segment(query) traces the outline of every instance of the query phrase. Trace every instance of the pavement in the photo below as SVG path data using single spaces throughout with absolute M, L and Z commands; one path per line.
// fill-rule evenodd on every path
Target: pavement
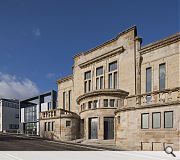
M 68 143 L 56 141 L 51 141 L 47 140 L 37 137 L 29 137 L 21 135 L 9 134 L 0 133 L 0 151 L 102 151 L 107 150 L 107 148 L 91 146 L 78 144 L 72 143 Z

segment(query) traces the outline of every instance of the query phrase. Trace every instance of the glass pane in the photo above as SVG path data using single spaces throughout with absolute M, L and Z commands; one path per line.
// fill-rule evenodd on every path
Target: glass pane
M 149 128 L 149 114 L 145 114 L 147 113 L 140 115 L 142 116 L 141 119 L 142 117 L 141 123 L 142 121 L 141 127 L 142 129 L 146 129 Z
M 86 80 L 91 78 L 91 71 L 87 71 L 89 72 L 85 72 L 85 76 L 84 79 Z
M 109 64 L 109 72 L 116 70 L 117 70 L 117 61 L 114 62 Z
M 117 89 L 117 72 L 115 72 L 114 75 L 114 89 Z
M 99 89 L 99 78 L 96 78 L 96 89 Z
M 100 77 L 100 89 L 103 89 L 103 77 Z
M 160 128 L 161 124 L 160 126 L 161 123 L 160 120 L 161 122 L 160 117 L 160 113 L 153 113 L 152 116 L 152 123 L 153 121 L 152 125 L 153 123 L 152 128 Z
M 91 109 L 92 105 L 92 101 L 89 101 L 88 104 L 88 109 Z
M 159 89 L 161 90 L 165 89 L 165 64 L 161 64 L 160 66 L 159 64 Z
M 115 105 L 114 106 L 115 100 L 114 99 L 110 99 L 110 107 L 114 107 Z
M 88 92 L 89 91 L 91 91 L 91 80 L 89 80 Z
M 151 71 L 152 73 L 151 68 L 147 68 L 146 71 L 146 92 L 151 92 L 151 87 L 152 81 L 151 83 L 152 79 Z
M 103 73 L 103 67 L 100 67 L 96 69 L 96 76 L 102 75 Z
M 98 100 L 94 100 L 94 108 L 98 108 Z
M 104 107 L 108 107 L 108 99 L 104 99 Z
M 164 119 L 165 117 L 164 122 L 165 123 L 164 126 L 166 128 L 173 128 L 173 112 L 171 111 L 169 112 L 165 112 L 164 115 Z
M 112 87 L 112 74 L 109 74 L 109 79 L 108 77 L 109 81 L 108 79 L 109 83 L 109 89 L 113 88 Z
M 87 81 L 85 81 L 84 86 L 84 91 L 86 94 L 87 90 Z

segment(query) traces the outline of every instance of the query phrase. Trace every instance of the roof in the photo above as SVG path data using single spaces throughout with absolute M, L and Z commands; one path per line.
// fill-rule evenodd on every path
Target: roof
M 147 45 L 146 45 L 142 47 L 141 48 L 139 51 L 141 54 L 144 54 L 153 50 L 169 45 L 176 42 L 180 41 L 180 32 L 177 33 L 165 38 L 158 41 L 156 41 Z
M 137 34 L 137 30 L 136 26 L 133 26 L 119 33 L 116 37 L 105 42 L 87 51 L 79 53 L 73 56 L 73 59 L 82 55 L 85 55 L 94 51 L 102 47 L 115 41 L 121 36 L 129 32 L 130 31 L 135 30 L 135 37 Z
M 59 83 L 67 81 L 73 79 L 73 75 L 69 75 L 67 76 L 66 76 L 62 78 L 61 77 L 58 81 L 57 79 L 57 83 Z

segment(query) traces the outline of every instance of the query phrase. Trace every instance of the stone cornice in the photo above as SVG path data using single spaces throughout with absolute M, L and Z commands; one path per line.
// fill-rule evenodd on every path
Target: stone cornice
M 78 65 L 80 66 L 78 67 L 83 68 L 93 63 L 104 60 L 105 58 L 119 54 L 123 52 L 124 52 L 125 49 L 124 49 L 122 45 L 121 47 L 119 47 L 115 49 L 105 53 L 101 55 L 87 61 Z
M 118 40 L 119 37 L 133 30 L 135 31 L 135 34 L 137 34 L 136 31 L 137 33 L 136 29 L 137 31 L 136 26 L 133 26 L 125 30 L 120 33 L 114 38 L 99 45 L 94 48 L 91 49 L 85 52 L 79 53 L 74 56 L 73 59 L 82 55 L 85 55 L 94 51 L 98 49 L 103 47 L 104 46 L 105 46 L 117 40 Z
M 135 107 L 123 107 L 119 109 L 118 108 L 115 112 L 115 114 L 119 112 L 123 112 L 133 110 L 143 109 L 152 108 L 165 106 L 168 107 L 171 105 L 175 105 L 180 104 L 180 101 L 175 101 L 171 102 L 161 103 L 151 104 L 143 105 L 139 105 Z
M 56 81 L 58 82 L 56 83 L 60 83 L 71 80 L 73 79 L 73 75 L 69 75 L 67 76 L 62 78 Z
M 155 42 L 147 45 L 141 48 L 139 51 L 141 54 L 145 54 L 146 53 L 157 49 L 160 48 L 164 47 L 177 42 L 180 41 L 180 32 L 178 33 L 177 33 L 171 36 L 161 40 Z
M 90 97 L 90 98 L 104 95 L 109 96 L 113 96 L 117 97 L 121 98 L 119 97 L 125 98 L 129 93 L 123 90 L 117 89 L 105 89 L 101 90 L 98 90 L 86 93 L 78 97 L 76 101 L 78 102 L 76 103 L 80 104 L 81 101 L 85 99 Z

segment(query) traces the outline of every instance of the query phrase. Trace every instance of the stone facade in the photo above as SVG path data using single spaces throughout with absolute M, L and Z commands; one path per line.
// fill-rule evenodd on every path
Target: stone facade
M 96 141 L 100 143 L 107 142 L 107 140 L 113 141 L 119 147 L 126 150 L 161 150 L 168 145 L 172 145 L 175 150 L 180 150 L 180 129 L 180 46 L 180 34 L 178 33 L 169 37 L 143 47 L 141 47 L 141 43 L 142 39 L 137 36 L 137 31 L 136 27 L 132 27 L 116 35 L 118 36 L 88 51 L 80 53 L 74 56 L 73 74 L 57 81 L 58 87 L 58 107 L 70 113 L 76 114 L 78 118 L 69 117 L 74 124 L 74 128 L 78 128 L 76 138 L 80 138 L 86 141 Z M 152 115 L 158 112 L 160 119 L 160 127 L 156 128 L 152 127 Z M 172 117 L 172 124 L 171 128 L 165 128 L 165 114 L 170 110 Z M 142 113 L 148 114 L 148 129 L 142 129 Z M 67 130 L 67 134 L 72 135 L 68 138 L 64 138 L 62 134 L 58 139 L 70 140 L 74 139 L 72 134 L 72 130 Z M 160 71 L 161 63 L 163 66 L 163 83 L 160 84 Z M 59 115 L 56 125 L 57 128 L 65 125 L 58 122 L 64 119 Z M 151 77 L 149 81 L 147 77 L 147 69 L 150 68 Z M 45 123 L 49 120 L 44 118 L 41 123 Z M 157 122 L 159 124 L 157 117 L 155 117 Z M 161 84 L 164 88 L 162 90 Z

